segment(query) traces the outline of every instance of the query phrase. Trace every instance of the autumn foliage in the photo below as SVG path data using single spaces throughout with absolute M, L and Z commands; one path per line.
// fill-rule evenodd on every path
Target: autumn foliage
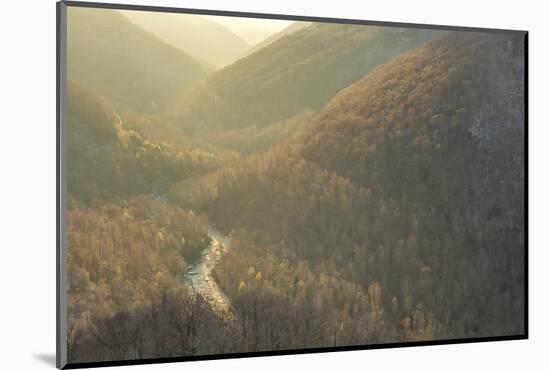
M 524 333 L 524 175 L 523 38 L 507 34 L 449 33 L 345 25 L 315 24 L 288 35 L 212 75 L 177 97 L 164 114 L 144 114 L 107 98 L 79 81 L 68 84 L 68 182 L 67 235 L 69 359 L 75 362 L 212 354 L 512 335 Z M 232 239 L 227 252 L 213 269 L 214 280 L 230 301 L 230 314 L 222 315 L 192 285 L 189 272 L 201 262 L 212 240 L 210 228 L 218 229 Z

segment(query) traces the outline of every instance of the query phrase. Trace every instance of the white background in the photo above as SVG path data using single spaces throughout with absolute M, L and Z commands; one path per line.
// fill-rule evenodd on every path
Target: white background
M 0 148 L 1 174 L 0 187 L 0 369 L 30 369 L 53 368 L 55 349 L 55 47 L 55 0 L 10 0 L 3 2 L 1 16 L 0 73 Z M 530 30 L 529 80 L 530 106 L 530 213 L 530 340 L 522 341 L 363 351 L 353 352 L 153 365 L 138 367 L 149 369 L 208 369 L 233 370 L 300 368 L 330 369 L 347 368 L 404 368 L 441 369 L 488 368 L 492 369 L 549 368 L 547 352 L 550 348 L 549 323 L 550 309 L 547 284 L 550 280 L 548 233 L 545 229 L 550 187 L 547 160 L 550 156 L 548 112 L 550 108 L 548 87 L 550 35 L 548 31 L 549 14 L 544 1 L 394 0 L 360 1 L 252 0 L 138 1 L 126 0 L 127 3 L 257 12 L 484 27 Z

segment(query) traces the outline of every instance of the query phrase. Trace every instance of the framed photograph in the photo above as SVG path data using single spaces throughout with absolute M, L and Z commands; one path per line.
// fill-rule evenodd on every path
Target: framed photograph
M 58 62 L 57 363 L 59 368 L 88 367 L 521 339 L 528 338 L 527 293 L 527 32 L 309 17 L 64 1 L 57 4 Z

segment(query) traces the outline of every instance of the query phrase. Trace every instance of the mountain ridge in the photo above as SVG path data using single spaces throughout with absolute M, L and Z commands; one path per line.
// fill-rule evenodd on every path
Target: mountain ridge
M 282 38 L 300 30 L 309 26 L 313 23 L 307 22 L 296 21 L 291 24 L 282 30 L 270 36 L 264 40 L 252 46 L 246 53 L 243 57 L 250 55 L 267 46 L 277 41 Z
M 230 64 L 240 58 L 250 47 L 248 43 L 228 28 L 212 20 L 206 19 L 196 15 L 186 14 L 174 14 L 136 11 L 121 11 L 123 15 L 135 24 L 158 37 L 165 42 L 213 66 L 218 69 Z
M 187 87 L 205 77 L 209 69 L 189 55 L 165 43 L 153 35 L 136 26 L 121 14 L 114 10 L 71 7 L 68 9 L 67 58 L 67 77 L 98 90 L 110 99 L 126 105 L 139 112 L 153 112 L 160 111 L 165 103 Z
M 341 89 L 361 78 L 374 67 L 405 51 L 409 50 L 444 34 L 439 31 L 398 29 L 367 26 L 332 24 L 314 24 L 279 40 L 223 69 L 214 73 L 178 98 L 169 107 L 168 112 L 182 127 L 192 130 L 203 127 L 232 128 L 268 125 L 272 122 L 286 119 L 305 110 L 317 111 Z

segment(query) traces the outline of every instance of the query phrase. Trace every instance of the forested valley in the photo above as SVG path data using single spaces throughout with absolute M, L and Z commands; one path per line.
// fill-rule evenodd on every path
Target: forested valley
M 520 34 L 495 34 L 320 23 L 295 24 L 275 35 L 224 68 L 215 70 L 193 55 L 138 27 L 114 10 L 68 9 L 79 25 L 68 45 L 67 120 L 67 202 L 68 356 L 72 363 L 422 341 L 519 335 L 524 329 L 524 214 L 524 40 Z M 100 37 L 92 37 L 96 29 L 104 30 Z

